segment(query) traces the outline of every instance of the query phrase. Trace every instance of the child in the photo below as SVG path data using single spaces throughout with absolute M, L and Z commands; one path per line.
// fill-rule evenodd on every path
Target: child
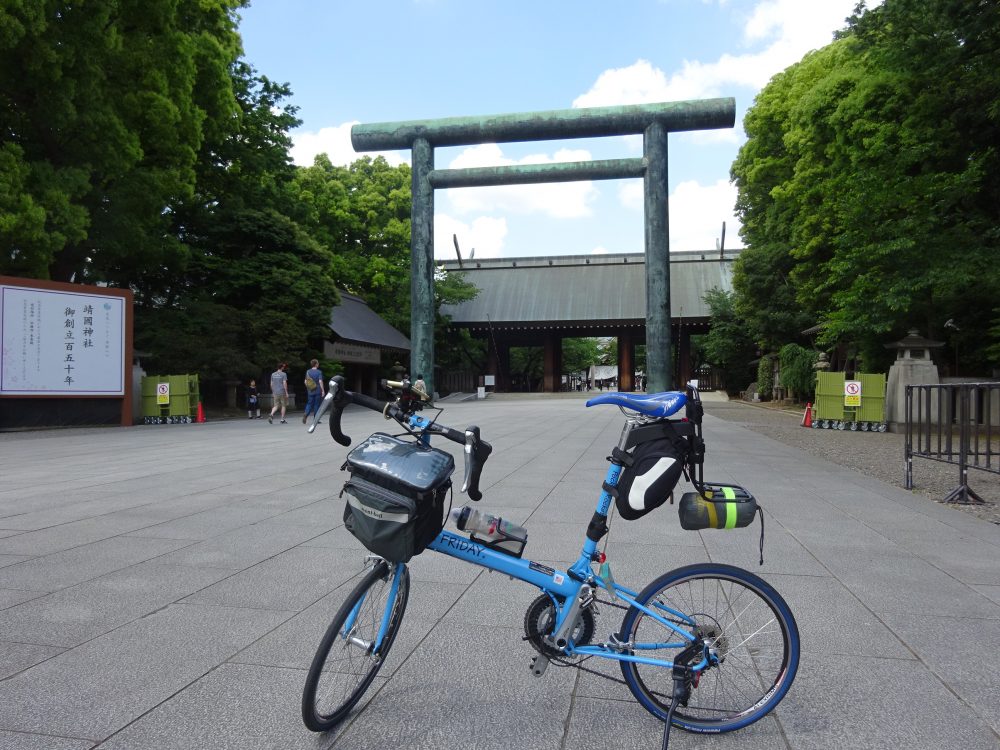
M 247 391 L 247 397 L 248 419 L 260 419 L 260 413 L 258 393 L 255 379 L 251 379 Z M 256 411 L 256 415 L 252 414 Z

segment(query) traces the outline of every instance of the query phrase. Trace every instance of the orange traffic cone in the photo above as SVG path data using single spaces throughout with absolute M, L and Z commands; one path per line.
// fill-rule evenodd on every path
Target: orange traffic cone
M 195 422 L 198 423 L 205 423 L 206 421 L 205 415 L 202 403 L 199 400 Z
M 811 402 L 808 402 L 801 422 L 802 426 L 807 427 L 812 427 L 812 411 Z

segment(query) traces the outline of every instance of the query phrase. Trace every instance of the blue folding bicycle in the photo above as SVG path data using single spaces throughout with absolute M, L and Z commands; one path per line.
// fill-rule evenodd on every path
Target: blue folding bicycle
M 786 696 L 799 663 L 800 643 L 796 622 L 787 604 L 768 582 L 741 568 L 712 562 L 690 565 L 662 574 L 638 592 L 614 581 L 599 549 L 628 452 L 640 435 L 667 429 L 679 440 L 684 473 L 699 492 L 690 498 L 734 497 L 733 488 L 703 483 L 702 405 L 696 387 L 685 391 L 648 394 L 606 393 L 589 400 L 586 405 L 615 404 L 625 413 L 625 424 L 576 562 L 565 572 L 524 558 L 490 544 L 443 528 L 441 504 L 432 507 L 430 535 L 411 552 L 429 549 L 534 585 L 542 592 L 525 613 L 525 638 L 537 652 L 532 662 L 532 673 L 541 677 L 550 663 L 573 666 L 613 679 L 583 665 L 590 657 L 618 661 L 624 682 L 641 705 L 665 724 L 663 744 L 666 748 L 671 725 L 693 732 L 716 733 L 740 729 L 766 716 Z M 364 695 L 391 649 L 405 614 L 409 592 L 407 561 L 392 561 L 374 553 L 360 582 L 346 598 L 323 637 L 309 670 L 302 699 L 302 715 L 307 728 L 321 733 L 340 723 Z M 458 431 L 420 415 L 426 397 L 407 382 L 382 382 L 397 398 L 388 403 L 345 390 L 342 377 L 331 378 L 327 395 L 309 430 L 332 408 L 329 427 L 333 439 L 346 447 L 351 441 L 341 430 L 341 415 L 348 403 L 370 408 L 399 423 L 407 440 L 422 451 L 430 451 L 430 437 L 437 434 L 464 446 L 465 471 L 462 489 L 472 500 L 480 500 L 479 478 L 493 447 L 481 438 L 477 426 Z M 598 635 L 598 612 L 606 607 L 625 610 L 620 626 Z M 734 503 L 705 503 L 714 517 L 719 507 L 718 529 L 733 527 Z M 359 524 L 397 520 L 384 507 L 357 515 Z M 742 488 L 735 488 L 743 498 L 753 498 Z M 684 408 L 684 417 L 670 419 Z

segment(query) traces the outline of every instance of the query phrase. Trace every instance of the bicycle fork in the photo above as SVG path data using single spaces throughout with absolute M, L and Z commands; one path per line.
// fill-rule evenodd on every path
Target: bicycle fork
M 392 581 L 389 593 L 387 597 L 379 628 L 374 641 L 368 641 L 357 635 L 354 631 L 357 618 L 368 597 L 368 591 L 363 595 L 355 605 L 345 621 L 341 634 L 347 645 L 353 645 L 376 657 L 386 635 L 393 610 L 394 610 L 404 563 L 396 563 L 391 571 Z

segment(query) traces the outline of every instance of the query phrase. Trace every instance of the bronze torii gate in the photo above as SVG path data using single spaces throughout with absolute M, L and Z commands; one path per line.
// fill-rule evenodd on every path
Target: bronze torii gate
M 644 183 L 646 278 L 646 325 L 648 388 L 651 392 L 668 390 L 671 386 L 668 184 L 668 133 L 734 127 L 736 103 L 732 97 L 704 100 L 484 116 L 355 125 L 352 129 L 352 144 L 358 152 L 411 149 L 412 155 L 411 265 L 411 373 L 423 373 L 430 392 L 434 392 L 434 189 L 446 188 L 643 177 Z M 440 170 L 434 168 L 434 148 L 492 143 L 632 135 L 643 134 L 643 157 L 583 162 Z

